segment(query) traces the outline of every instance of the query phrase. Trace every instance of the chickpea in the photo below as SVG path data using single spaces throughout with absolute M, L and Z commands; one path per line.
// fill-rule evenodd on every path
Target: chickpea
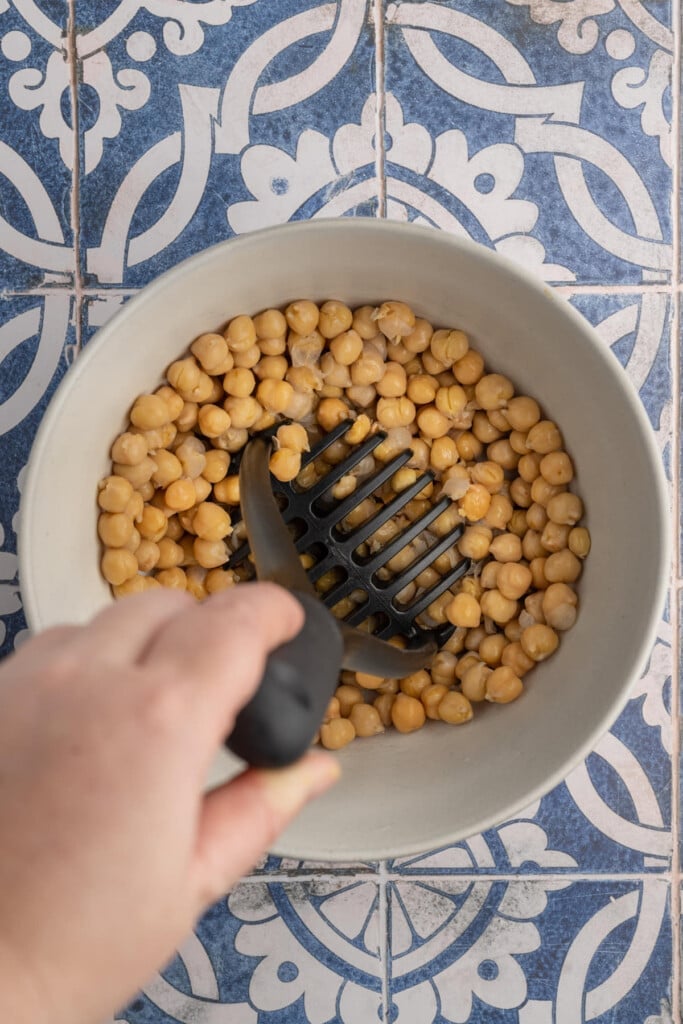
M 166 488 L 169 484 L 178 479 L 183 475 L 183 467 L 176 455 L 163 449 L 156 453 L 154 460 L 156 468 L 152 476 L 152 480 L 159 488 Z
M 268 411 L 278 414 L 283 413 L 287 407 L 293 395 L 293 388 L 291 384 L 283 380 L 265 378 L 258 384 L 256 392 L 256 397 L 259 403 Z
M 353 724 L 348 718 L 336 718 L 320 725 L 320 742 L 323 747 L 330 750 L 337 750 L 342 748 L 349 744 L 356 737 L 356 732 Z
M 568 546 L 572 553 L 579 558 L 583 559 L 588 555 L 591 545 L 591 540 L 589 531 L 583 527 L 576 527 L 570 530 L 568 538 Z
M 522 694 L 524 686 L 521 679 L 515 675 L 510 666 L 504 665 L 493 671 L 487 680 L 486 687 L 486 700 L 495 703 L 509 703 L 515 700 Z
M 543 457 L 541 461 L 540 468 L 541 474 L 547 482 L 553 485 L 566 485 L 573 479 L 574 473 L 574 468 L 571 460 L 567 453 L 562 451 L 553 451 Z
M 418 730 L 424 725 L 426 717 L 424 706 L 420 700 L 401 692 L 396 695 L 391 708 L 392 723 L 397 730 L 402 733 L 408 733 Z
M 359 703 L 352 706 L 349 716 L 349 719 L 353 725 L 357 736 L 362 737 L 367 737 L 377 735 L 384 732 L 384 726 L 378 710 L 371 704 Z
M 522 538 L 527 530 L 526 511 L 519 509 L 514 511 L 512 516 L 508 524 L 509 531 L 514 533 Z
M 123 513 L 112 513 L 102 512 L 98 519 L 98 534 L 103 544 L 110 548 L 122 548 L 126 546 L 132 537 L 134 529 L 132 520 Z
M 129 480 L 116 475 L 110 475 L 99 482 L 98 489 L 98 506 L 106 512 L 115 513 L 123 512 L 133 495 L 133 487 Z
M 491 529 L 505 530 L 513 515 L 514 510 L 512 504 L 508 498 L 500 494 L 492 494 L 491 503 L 483 523 Z
M 167 523 L 166 536 L 173 540 L 179 541 L 184 534 L 184 529 L 177 515 L 173 515 L 167 519 Z
M 531 530 L 527 530 L 522 541 L 522 553 L 524 558 L 529 562 L 536 558 L 545 557 L 547 553 L 541 542 L 541 536 L 537 531 Z
M 554 495 L 550 498 L 547 504 L 547 510 L 549 518 L 552 522 L 563 525 L 573 526 L 579 521 L 583 514 L 583 504 L 580 498 L 576 495 L 569 492 L 564 492 Z
M 530 450 L 543 455 L 556 451 L 562 447 L 563 443 L 563 439 L 558 427 L 553 421 L 545 420 L 541 420 L 532 427 L 528 432 L 526 442 Z
M 537 502 L 533 502 L 526 513 L 526 518 L 529 528 L 539 532 L 543 531 L 548 521 L 548 517 L 545 507 Z
M 345 718 L 349 717 L 352 709 L 356 704 L 363 703 L 363 696 L 358 686 L 351 684 L 341 684 L 335 692 L 335 696 L 338 702 L 340 715 Z
M 483 445 L 470 431 L 464 431 L 456 438 L 456 445 L 461 459 L 468 462 L 472 461 L 478 458 L 483 451 Z
M 472 386 L 476 385 L 482 377 L 484 372 L 484 361 L 482 356 L 476 351 L 470 348 L 461 358 L 454 363 L 452 368 L 455 377 L 458 382 L 463 385 Z
M 460 593 L 451 599 L 447 607 L 446 614 L 448 619 L 454 626 L 469 628 L 475 628 L 480 625 L 482 610 L 479 603 L 472 595 L 464 593 Z
M 482 614 L 491 619 L 496 623 L 500 625 L 504 625 L 514 618 L 518 610 L 517 602 L 506 597 L 497 589 L 485 591 L 481 599 L 481 610 Z
M 494 462 L 486 461 L 476 463 L 472 468 L 471 473 L 472 481 L 485 487 L 492 495 L 500 491 L 503 485 L 504 479 L 504 470 Z
M 197 508 L 192 520 L 192 527 L 196 535 L 200 538 L 207 541 L 219 541 L 232 533 L 232 528 L 230 516 L 222 507 L 212 502 L 203 501 Z
M 459 659 L 456 668 L 456 677 L 461 683 L 466 673 L 472 666 L 481 663 L 477 653 L 473 652 L 469 652 Z
M 482 484 L 474 483 L 468 490 L 461 500 L 458 506 L 458 512 L 464 517 L 471 522 L 475 522 L 483 518 L 488 512 L 491 502 L 491 494 Z
M 175 422 L 178 430 L 182 432 L 192 430 L 197 423 L 198 411 L 198 405 L 194 402 L 185 400 L 182 411 L 176 418 Z
M 351 416 L 349 408 L 342 400 L 335 398 L 324 398 L 320 402 L 316 411 L 316 417 L 318 422 L 324 431 L 328 432 L 340 423 Z
M 557 631 L 564 631 L 572 628 L 576 620 L 578 600 L 574 591 L 566 583 L 552 583 L 545 591 L 542 596 L 542 608 L 544 617 L 547 624 Z
M 209 540 L 198 537 L 193 541 L 193 552 L 198 565 L 206 569 L 212 569 L 221 566 L 228 561 L 230 554 L 226 544 L 223 540 Z
M 248 429 L 255 424 L 263 412 L 263 408 L 259 402 L 253 396 L 241 397 L 237 397 L 229 396 L 224 403 L 225 410 L 229 415 L 231 420 L 232 428 L 237 428 Z
M 538 623 L 524 629 L 521 635 L 520 642 L 524 653 L 535 662 L 541 662 L 554 653 L 558 646 L 559 640 L 557 633 L 550 626 Z
M 206 372 L 211 373 L 225 361 L 229 352 L 228 346 L 222 335 L 214 333 L 206 333 L 198 337 L 190 347 L 192 353 Z
M 278 338 L 286 334 L 287 328 L 287 320 L 280 310 L 271 308 L 264 311 L 253 318 L 253 322 L 256 335 L 259 340 Z
M 505 563 L 514 562 L 519 562 L 522 557 L 522 543 L 519 537 L 512 532 L 501 534 L 494 539 L 490 546 L 490 552 L 497 561 Z
M 537 591 L 530 594 L 525 598 L 524 603 L 525 612 L 535 622 L 545 623 L 545 619 L 543 611 L 543 603 L 545 591 Z M 522 617 L 520 614 L 520 622 Z
M 525 455 L 530 454 L 530 450 L 527 444 L 527 435 L 522 432 L 512 430 L 508 436 L 508 440 L 513 451 L 521 457 Z
M 570 526 L 548 522 L 543 530 L 541 537 L 541 543 L 545 551 L 555 552 L 567 548 L 570 531 Z
M 540 464 L 543 458 L 537 453 L 530 452 L 521 456 L 518 463 L 517 470 L 520 477 L 531 485 L 540 474 Z
M 156 562 L 156 567 L 161 570 L 173 568 L 180 565 L 184 558 L 184 550 L 180 544 L 167 537 L 162 537 L 157 544 L 158 556 Z
M 415 406 L 406 396 L 396 398 L 380 398 L 377 404 L 376 416 L 379 423 L 384 427 L 388 429 L 395 427 L 407 426 L 415 420 Z
M 518 468 L 520 460 L 519 454 L 514 451 L 508 439 L 503 438 L 490 443 L 487 448 L 487 458 L 491 461 L 499 465 L 503 470 L 512 471 Z
M 454 691 L 449 691 L 442 699 L 438 706 L 438 715 L 441 720 L 449 724 L 457 725 L 466 723 L 472 719 L 473 715 L 472 705 L 465 694 Z
M 445 624 L 448 620 L 447 610 L 453 599 L 450 592 L 446 592 L 435 599 L 428 607 L 426 611 L 431 620 L 438 625 Z
M 269 462 L 269 467 L 272 474 L 279 480 L 285 482 L 293 480 L 299 473 L 301 469 L 301 453 L 288 448 L 282 448 L 271 454 Z
M 510 496 L 513 502 L 522 509 L 526 509 L 532 504 L 531 489 L 531 485 L 521 477 L 517 477 L 510 483 Z
M 532 573 L 528 567 L 518 562 L 509 562 L 501 564 L 496 577 L 497 588 L 506 600 L 518 601 L 532 584 Z
M 526 433 L 540 420 L 541 412 L 537 402 L 532 398 L 525 396 L 518 396 L 510 399 L 507 405 L 506 413 L 509 424 L 512 429 Z
M 251 317 L 246 315 L 238 315 L 230 321 L 224 333 L 224 336 L 229 348 L 232 353 L 242 353 L 256 344 L 256 332 L 254 323 Z
M 112 446 L 111 453 L 113 461 L 124 465 L 133 466 L 139 465 L 146 457 L 148 453 L 148 445 L 143 435 L 124 432 L 115 440 Z
M 144 430 L 163 426 L 171 420 L 171 412 L 168 405 L 159 395 L 147 394 L 138 397 L 133 405 L 130 414 L 131 423 L 136 427 Z
M 546 507 L 550 499 L 564 492 L 561 487 L 549 484 L 542 476 L 538 476 L 532 483 L 530 487 L 530 495 L 532 503 L 536 503 Z
M 380 693 L 373 701 L 372 705 L 377 711 L 383 726 L 388 729 L 392 724 L 391 710 L 395 698 L 393 694 L 387 693 Z
M 425 351 L 427 349 L 434 333 L 434 329 L 426 319 L 422 319 L 418 316 L 415 322 L 415 326 L 411 333 L 403 336 L 403 344 L 409 351 L 418 354 Z
M 212 449 L 205 454 L 205 465 L 201 475 L 211 484 L 216 484 L 223 480 L 226 476 L 230 461 L 229 457 L 227 453 L 218 449 Z
M 409 398 L 417 405 L 426 405 L 434 402 L 438 389 L 439 391 L 438 383 L 434 378 L 426 374 L 417 374 L 410 377 L 407 384 L 407 393 Z
M 444 415 L 452 419 L 457 419 L 462 413 L 467 403 L 467 396 L 463 388 L 457 384 L 452 384 L 439 388 L 436 393 L 435 400 L 436 408 Z
M 486 445 L 490 444 L 501 438 L 501 432 L 493 426 L 488 416 L 485 412 L 478 411 L 474 413 L 472 424 L 472 432 L 479 441 Z
M 142 495 L 138 490 L 132 494 L 123 511 L 133 522 L 138 523 L 141 521 L 144 509 L 144 500 Z
M 175 454 L 182 467 L 183 475 L 193 480 L 200 476 L 204 469 L 206 464 L 206 451 L 203 444 L 199 438 L 189 438 L 176 448 Z
M 135 575 L 120 585 L 111 586 L 116 599 L 153 589 L 158 587 L 159 583 L 155 578 L 139 575 Z
M 463 556 L 478 561 L 486 557 L 490 549 L 493 535 L 491 530 L 488 527 L 480 525 L 476 525 L 467 527 L 457 544 L 458 550 Z
M 181 396 L 176 393 L 171 387 L 165 385 L 158 388 L 154 394 L 159 397 L 165 402 L 168 408 L 170 419 L 175 420 L 180 414 L 184 405 L 184 401 Z
M 224 409 L 212 404 L 206 404 L 200 407 L 198 415 L 198 421 L 201 432 L 207 437 L 211 438 L 220 436 L 226 430 L 230 427 L 231 423 L 230 416 Z
M 399 680 L 400 691 L 408 696 L 418 698 L 421 694 L 432 682 L 430 674 L 425 670 L 421 670 Z
M 531 560 L 529 564 L 529 568 L 532 574 L 532 585 L 535 589 L 540 590 L 547 588 L 549 582 L 545 574 L 545 570 L 547 561 L 547 557 L 538 557 Z
M 478 651 L 480 657 L 484 663 L 491 667 L 497 667 L 501 662 L 502 654 L 506 644 L 506 639 L 503 634 L 495 633 L 486 636 L 481 642 L 479 646 Z
M 174 567 L 158 572 L 155 578 L 161 586 L 171 589 L 187 590 L 187 576 L 184 570 L 179 567 Z
M 457 666 L 457 658 L 455 654 L 442 649 L 434 658 L 430 667 L 429 673 L 433 684 L 442 685 L 447 688 L 455 683 L 456 679 L 455 674 L 455 670 Z
M 412 310 L 405 303 L 397 301 L 389 301 L 382 304 L 373 314 L 377 326 L 385 337 L 394 342 L 411 334 L 415 327 L 416 319 Z
M 212 445 L 216 448 L 220 450 L 233 453 L 241 450 L 247 442 L 249 434 L 245 428 L 238 428 L 233 425 L 222 435 L 218 438 L 212 439 Z
M 479 578 L 482 589 L 496 589 L 498 586 L 498 577 L 502 564 L 495 561 L 489 561 L 483 566 L 481 574 Z
M 138 571 L 138 564 L 135 555 L 123 548 L 106 548 L 101 561 L 101 568 L 104 578 L 112 585 L 119 586 L 136 575 Z
M 454 440 L 448 436 L 434 439 L 429 455 L 429 462 L 432 468 L 438 472 L 442 472 L 452 466 L 458 461 L 459 457 L 457 446 Z
M 344 436 L 344 441 L 350 445 L 356 445 L 362 442 L 369 435 L 372 424 L 370 418 L 365 414 L 360 414 L 353 423 Z
M 501 659 L 502 665 L 509 666 L 512 670 L 514 674 L 520 678 L 533 668 L 535 663 L 524 651 L 519 640 L 506 645 L 503 651 Z
M 515 389 L 509 379 L 500 374 L 492 373 L 481 377 L 475 385 L 475 397 L 478 405 L 485 410 L 491 410 L 504 408 L 512 397 Z
M 244 367 L 235 367 L 225 375 L 223 384 L 226 394 L 230 396 L 241 398 L 247 397 L 253 393 L 256 383 L 254 374 L 251 370 Z
M 171 483 L 166 489 L 164 493 L 164 500 L 167 506 L 174 511 L 183 511 L 192 507 L 195 503 L 195 491 L 194 486 L 191 480 L 186 478 L 182 478 Z
M 150 505 L 146 505 L 143 512 L 139 525 L 139 532 L 143 538 L 157 542 L 166 535 L 167 527 L 167 518 L 163 511 Z
M 260 380 L 274 380 L 283 381 L 290 367 L 289 363 L 284 355 L 264 355 L 254 368 L 254 374 Z
M 275 337 L 267 339 L 259 339 L 257 343 L 259 349 L 263 357 L 270 357 L 283 356 L 287 351 L 286 331 L 282 336 Z
M 386 362 L 385 370 L 383 375 L 376 385 L 377 392 L 381 397 L 388 398 L 397 398 L 405 395 L 407 387 L 407 376 L 404 368 L 399 362 L 393 361 Z
M 437 330 L 432 335 L 430 345 L 431 352 L 436 359 L 447 367 L 451 367 L 454 363 L 458 363 L 468 353 L 469 345 L 467 336 L 461 330 Z
M 548 583 L 573 583 L 580 577 L 582 567 L 581 561 L 567 548 L 560 551 L 552 553 L 546 560 L 544 571 Z
M 461 683 L 462 693 L 469 702 L 480 702 L 485 699 L 486 689 L 486 682 L 492 671 L 490 667 L 477 658 L 465 671 L 462 676 Z

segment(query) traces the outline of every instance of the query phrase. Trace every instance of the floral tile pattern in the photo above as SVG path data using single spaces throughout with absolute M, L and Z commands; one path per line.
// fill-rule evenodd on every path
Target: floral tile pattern
M 0 655 L 7 655 L 26 637 L 15 552 L 22 473 L 39 420 L 59 379 L 99 328 L 147 281 L 208 244 L 270 224 L 321 216 L 387 216 L 469 236 L 532 268 L 593 323 L 628 375 L 650 417 L 675 498 L 680 486 L 675 424 L 681 274 L 674 262 L 681 226 L 672 215 L 673 157 L 680 147 L 680 125 L 672 122 L 672 67 L 681 42 L 675 0 L 278 0 L 0 0 Z M 680 1020 L 676 915 L 680 915 L 677 672 L 681 625 L 674 596 L 662 617 L 648 668 L 611 732 L 561 786 L 515 818 L 457 846 L 383 863 L 333 865 L 266 857 L 238 887 L 204 916 L 177 956 L 115 1020 L 135 1024 L 394 1024 L 568 1024 L 583 1021 L 660 1024 Z

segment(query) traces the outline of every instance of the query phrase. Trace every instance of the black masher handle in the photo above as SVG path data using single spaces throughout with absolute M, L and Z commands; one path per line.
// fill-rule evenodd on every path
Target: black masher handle
M 278 768 L 291 764 L 306 752 L 322 720 L 326 707 L 338 684 L 343 652 L 342 633 L 330 613 L 317 598 L 297 591 L 293 594 L 305 609 L 304 626 L 294 639 L 276 649 L 268 658 L 264 674 L 256 694 L 238 714 L 233 731 L 226 742 L 229 749 L 252 766 L 262 768 Z

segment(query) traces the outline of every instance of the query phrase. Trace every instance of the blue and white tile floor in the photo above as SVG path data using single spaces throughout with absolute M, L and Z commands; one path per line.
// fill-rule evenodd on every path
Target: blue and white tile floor
M 320 216 L 379 216 L 416 221 L 476 239 L 531 267 L 594 324 L 637 388 L 655 429 L 672 488 L 672 525 L 677 522 L 681 473 L 677 439 L 681 276 L 679 183 L 681 0 L 330 0 L 0 0 L 0 654 L 8 654 L 25 636 L 16 563 L 16 515 L 29 446 L 51 393 L 82 346 L 131 294 L 166 268 L 215 241 L 269 224 Z M 665 1024 L 679 1020 L 680 864 L 678 658 L 680 639 L 679 567 L 647 671 L 619 720 L 590 757 L 556 790 L 512 821 L 455 847 L 388 863 L 334 866 L 269 858 L 206 915 L 177 957 L 117 1019 L 132 1024 L 366 1024 L 401 1021 L 405 1024 Z

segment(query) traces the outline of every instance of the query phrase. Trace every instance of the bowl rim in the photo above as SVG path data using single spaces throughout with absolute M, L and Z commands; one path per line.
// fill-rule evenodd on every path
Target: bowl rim
M 608 346 L 602 342 L 593 326 L 559 293 L 523 266 L 480 243 L 433 228 L 379 218 L 343 217 L 290 222 L 265 228 L 222 241 L 184 259 L 142 287 L 90 340 L 58 387 L 40 423 L 29 456 L 19 511 L 18 552 L 20 591 L 29 629 L 42 629 L 36 571 L 32 565 L 30 540 L 26 531 L 43 460 L 54 424 L 73 390 L 106 345 L 109 338 L 175 280 L 181 281 L 190 266 L 195 270 L 227 253 L 238 259 L 240 250 L 265 244 L 274 236 L 290 236 L 295 243 L 311 235 L 338 232 L 408 237 L 413 236 L 449 252 L 475 259 L 485 266 L 504 272 L 523 289 L 531 290 L 588 341 L 607 370 L 637 424 L 653 470 L 656 491 L 651 497 L 651 514 L 648 528 L 656 534 L 659 577 L 655 598 L 644 612 L 639 653 L 629 677 L 624 678 L 609 711 L 596 721 L 583 743 L 546 778 L 507 809 L 503 818 L 494 812 L 481 820 L 478 833 L 498 825 L 555 788 L 593 750 L 627 704 L 634 679 L 640 678 L 649 658 L 670 583 L 672 548 L 669 487 L 651 424 L 637 392 Z M 410 842 L 396 845 L 380 845 L 359 853 L 360 860 L 405 856 L 425 851 L 425 845 Z M 430 838 L 428 849 L 436 849 L 467 839 L 456 827 L 445 828 L 441 836 Z M 271 850 L 275 855 L 302 857 L 302 851 L 288 845 L 286 835 L 273 843 Z M 327 857 L 334 859 L 332 850 Z

